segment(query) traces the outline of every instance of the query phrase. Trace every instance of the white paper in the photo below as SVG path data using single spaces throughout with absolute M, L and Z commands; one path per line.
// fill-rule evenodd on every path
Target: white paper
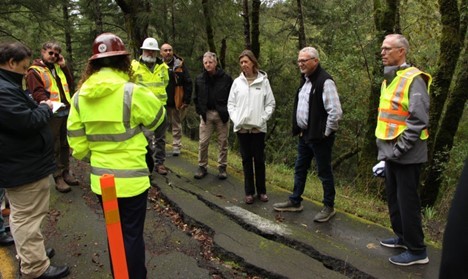
M 59 110 L 61 107 L 65 107 L 65 104 L 60 102 L 52 101 L 53 108 L 52 109 L 53 113 L 56 113 L 58 109 Z

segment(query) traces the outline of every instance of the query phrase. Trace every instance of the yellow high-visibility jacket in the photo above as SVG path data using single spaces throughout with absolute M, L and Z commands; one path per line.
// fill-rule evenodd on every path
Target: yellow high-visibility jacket
M 91 165 L 91 188 L 94 193 L 101 194 L 100 182 L 99 177 L 104 174 L 113 174 L 115 178 L 117 197 L 132 197 L 140 194 L 150 187 L 149 174 L 145 159 L 147 141 L 142 131 L 143 127 L 153 131 L 163 122 L 165 115 L 165 110 L 162 102 L 156 98 L 148 88 L 128 82 L 128 74 L 103 67 L 99 72 L 93 74 L 85 81 L 80 89 L 73 97 L 67 124 L 69 145 L 73 150 L 72 156 L 81 160 L 89 157 Z
M 136 60 L 133 60 L 131 65 L 133 70 L 136 77 L 136 81 L 138 84 L 142 84 L 148 87 L 163 104 L 166 104 L 167 98 L 166 87 L 169 82 L 169 75 L 168 70 L 169 68 L 166 63 L 156 64 L 152 72 L 144 63 L 142 63 Z
M 379 111 L 377 125 L 375 132 L 375 136 L 379 139 L 386 140 L 391 140 L 397 138 L 405 130 L 407 126 L 405 121 L 409 114 L 408 110 L 409 104 L 409 88 L 414 78 L 419 75 L 428 81 L 427 84 L 428 90 L 432 80 L 430 75 L 421 71 L 413 66 L 396 72 L 396 76 L 387 87 L 386 80 L 384 80 L 381 87 L 381 91 L 379 107 Z M 428 132 L 425 128 L 421 133 L 420 137 L 423 141 L 428 138 Z

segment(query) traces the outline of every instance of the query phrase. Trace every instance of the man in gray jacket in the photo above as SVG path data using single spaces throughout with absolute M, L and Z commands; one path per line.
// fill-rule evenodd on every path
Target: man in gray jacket
M 406 38 L 399 34 L 386 35 L 381 47 L 382 60 L 385 67 L 380 99 L 376 133 L 379 160 L 385 161 L 385 180 L 387 199 L 392 228 L 397 237 L 381 240 L 380 244 L 386 247 L 407 249 L 403 253 L 389 258 L 390 263 L 405 266 L 416 264 L 425 264 L 429 262 L 426 251 L 421 221 L 420 200 L 418 193 L 421 165 L 427 161 L 427 151 L 429 98 L 428 92 L 431 81 L 431 76 L 406 63 L 406 55 L 409 49 L 409 44 Z

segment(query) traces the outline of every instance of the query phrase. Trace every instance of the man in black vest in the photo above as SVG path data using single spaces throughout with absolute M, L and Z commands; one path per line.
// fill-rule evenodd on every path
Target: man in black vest
M 318 51 L 312 47 L 306 47 L 299 52 L 297 63 L 302 75 L 301 85 L 296 94 L 294 104 L 292 130 L 294 136 L 299 135 L 298 152 L 295 164 L 294 189 L 287 202 L 273 204 L 275 211 L 291 211 L 295 212 L 302 211 L 303 207 L 301 203 L 308 172 L 311 166 L 311 162 L 314 157 L 317 165 L 318 176 L 322 183 L 324 193 L 323 202 L 324 206 L 320 212 L 315 216 L 314 221 L 319 222 L 326 222 L 335 215 L 334 205 L 335 195 L 334 179 L 331 164 L 332 149 L 338 127 L 338 122 L 342 116 L 342 111 L 336 86 L 331 76 L 320 66 Z

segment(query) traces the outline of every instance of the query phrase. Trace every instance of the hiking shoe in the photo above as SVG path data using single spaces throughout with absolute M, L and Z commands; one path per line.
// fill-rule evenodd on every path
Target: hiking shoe
M 429 261 L 428 257 L 426 252 L 422 252 L 424 253 L 418 255 L 418 254 L 411 253 L 410 251 L 406 251 L 398 255 L 390 257 L 389 260 L 392 264 L 403 266 L 407 266 L 417 264 L 427 264 Z
M 63 179 L 67 184 L 71 186 L 75 186 L 79 185 L 79 181 L 69 172 L 71 171 L 65 170 L 62 174 Z
M 65 182 L 62 176 L 60 176 L 55 178 L 55 186 L 56 190 L 62 193 L 66 193 L 71 191 L 71 187 Z
M 168 174 L 168 170 L 167 169 L 163 164 L 158 164 L 160 165 L 156 165 L 155 168 L 155 172 L 156 172 L 161 175 L 166 175 Z
M 219 172 L 218 177 L 220 180 L 223 180 L 227 178 L 226 166 L 219 166 L 218 168 Z
M 303 205 L 302 207 L 301 203 L 294 204 L 291 200 L 286 201 L 288 202 L 277 203 L 273 204 L 273 206 L 274 210 L 282 212 L 285 211 L 294 212 L 298 212 L 303 210 Z
M 173 147 L 172 155 L 175 157 L 179 156 L 181 151 L 180 152 L 180 148 L 176 147 Z
M 397 238 L 390 238 L 382 240 L 380 242 L 381 245 L 386 247 L 393 248 L 400 248 L 407 249 L 407 247 L 400 238 L 396 237 Z
M 200 165 L 194 175 L 195 180 L 196 179 L 200 179 L 206 176 L 207 174 L 207 169 L 205 167 L 201 166 Z
M 315 215 L 314 220 L 316 222 L 326 222 L 336 214 L 336 212 L 333 207 L 325 206 L 324 206 L 320 212 Z

